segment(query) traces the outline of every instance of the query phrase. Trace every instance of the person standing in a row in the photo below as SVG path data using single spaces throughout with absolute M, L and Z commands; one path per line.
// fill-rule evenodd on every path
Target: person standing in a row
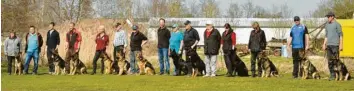
M 34 62 L 34 66 L 32 74 L 35 75 L 37 75 L 38 64 L 39 58 L 39 54 L 41 50 L 41 48 L 43 44 L 43 39 L 40 33 L 37 32 L 34 26 L 30 26 L 29 33 L 27 33 L 25 38 L 26 42 L 25 52 L 26 54 L 25 62 L 24 67 L 24 74 L 28 74 L 28 72 L 29 64 L 33 57 Z
M 260 28 L 260 26 L 258 22 L 254 22 L 252 25 L 252 26 L 254 30 L 252 30 L 250 34 L 248 46 L 249 50 L 251 53 L 251 65 L 252 77 L 256 77 L 256 60 L 258 57 L 259 52 L 261 52 L 265 50 L 266 48 L 267 43 L 266 38 L 264 31 Z M 258 77 L 262 76 L 261 75 L 261 69 L 259 59 L 257 63 L 258 69 Z
M 138 73 L 138 71 L 136 65 L 137 62 L 135 58 L 136 54 L 140 52 L 140 54 L 142 50 L 142 46 L 147 43 L 147 38 L 144 34 L 140 32 L 138 26 L 134 25 L 132 26 L 133 32 L 131 33 L 130 40 L 130 65 L 131 69 L 129 70 L 131 71 L 130 74 L 134 74 Z
M 119 72 L 118 71 L 118 67 L 117 65 L 118 63 L 116 57 L 117 52 L 120 53 L 124 53 L 122 54 L 125 59 L 126 48 L 128 44 L 127 36 L 125 30 L 122 29 L 122 27 L 121 23 L 117 23 L 115 26 L 115 32 L 116 30 L 114 37 L 113 43 L 114 49 L 113 54 L 114 60 L 113 65 L 114 63 L 113 68 L 115 69 L 115 73 Z
M 227 72 L 226 76 L 229 77 L 233 76 L 232 71 L 233 73 L 232 63 L 233 65 L 232 61 L 233 62 L 232 60 L 236 60 L 234 59 L 234 55 L 235 57 L 236 55 L 235 51 L 236 52 L 235 48 L 236 44 L 236 33 L 234 33 L 232 28 L 231 27 L 229 23 L 226 23 L 224 26 L 225 30 L 222 34 L 221 41 L 221 48 L 222 48 L 221 50 L 224 54 L 224 60 L 226 65 L 227 71 Z
M 16 60 L 22 60 L 19 58 L 21 58 L 20 56 L 22 55 L 21 48 L 21 38 L 20 38 L 16 36 L 16 32 L 13 30 L 10 31 L 10 35 L 9 37 L 5 39 L 4 44 L 4 53 L 7 58 L 8 62 L 8 66 L 7 70 L 9 75 L 13 74 L 12 73 L 12 66 L 13 68 L 12 64 L 16 58 Z
M 98 35 L 97 33 L 95 41 L 96 45 L 96 50 L 95 55 L 93 59 L 93 73 L 92 71 L 91 75 L 96 74 L 97 62 L 97 61 L 100 57 L 101 55 L 105 55 L 106 53 L 106 47 L 108 46 L 109 40 L 109 36 L 106 34 L 105 29 L 105 28 L 102 24 L 100 27 L 99 25 L 98 31 Z M 104 61 L 106 60 L 101 59 L 101 74 L 105 73 L 104 72 Z
M 216 63 L 218 52 L 219 54 L 220 44 L 221 36 L 218 30 L 214 28 L 212 21 L 207 21 L 206 25 L 206 29 L 204 33 L 204 50 L 205 58 L 206 74 L 205 73 L 204 77 L 215 77 L 216 75 Z
M 58 50 L 58 47 L 60 43 L 60 36 L 58 31 L 54 28 L 55 24 L 54 22 L 51 22 L 49 25 L 50 30 L 48 30 L 47 34 L 46 47 L 47 55 L 49 70 L 49 74 L 55 73 L 54 72 L 54 65 L 53 60 L 51 56 L 53 55 L 51 51 L 54 50 Z
M 66 73 L 69 73 L 70 67 L 70 61 L 74 59 L 75 56 L 79 56 L 79 52 L 81 44 L 82 39 L 81 34 L 75 27 L 75 23 L 71 22 L 69 25 L 70 29 L 69 30 L 66 34 L 66 43 L 65 48 L 66 52 L 65 61 L 65 65 Z
M 181 51 L 186 51 L 185 52 L 186 58 L 187 62 L 186 60 L 188 67 L 188 75 L 189 77 L 192 73 L 192 65 L 191 61 L 188 56 L 191 54 L 197 54 L 196 49 L 196 45 L 198 44 L 199 40 L 200 40 L 199 35 L 196 29 L 194 29 L 191 25 L 191 21 L 187 20 L 184 24 L 185 25 L 185 29 L 186 29 L 184 33 L 183 44 L 182 43 L 183 47 L 183 50 L 182 50 L 178 53 L 181 53 Z
M 160 67 L 160 75 L 162 75 L 166 72 L 167 75 L 171 74 L 170 73 L 170 66 L 168 54 L 169 52 L 169 40 L 171 36 L 170 31 L 166 28 L 165 23 L 165 19 L 161 18 L 162 19 L 159 19 L 160 26 L 157 31 L 158 39 L 158 46 L 157 44 L 158 50 L 158 56 Z

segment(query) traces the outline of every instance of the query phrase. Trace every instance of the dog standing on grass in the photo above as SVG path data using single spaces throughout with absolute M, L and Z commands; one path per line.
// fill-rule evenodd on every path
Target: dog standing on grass
M 307 78 L 312 77 L 314 79 L 320 79 L 320 76 L 316 68 L 308 59 L 306 55 L 306 52 L 304 50 L 300 50 L 299 53 L 301 63 L 300 68 L 301 69 L 300 72 L 302 72 L 302 79 L 309 79 Z
M 262 71 L 262 76 L 260 77 L 270 77 L 272 76 L 277 77 L 278 75 L 278 71 L 274 64 L 273 63 L 267 56 L 266 52 L 263 51 L 259 53 L 259 59 Z
M 19 58 L 15 58 L 15 74 L 20 75 L 22 74 L 22 69 L 23 71 L 24 66 L 22 62 L 22 58 L 23 59 L 21 55 L 18 55 Z
M 142 75 L 146 74 L 149 75 L 154 75 L 155 73 L 155 71 L 152 65 L 149 61 L 146 61 L 148 60 L 144 58 L 141 52 L 137 52 L 135 56 L 138 61 L 139 74 Z

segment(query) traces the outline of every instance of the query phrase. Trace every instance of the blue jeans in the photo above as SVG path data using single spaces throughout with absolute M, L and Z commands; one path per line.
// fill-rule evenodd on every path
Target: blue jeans
M 165 71 L 166 71 L 167 74 L 169 74 L 170 65 L 169 62 L 168 52 L 168 48 L 158 48 L 159 63 L 160 65 L 160 73 L 163 74 L 164 74 Z M 166 65 L 166 70 L 164 71 L 165 63 Z
M 39 55 L 39 51 L 37 50 L 33 50 L 35 51 L 27 51 L 25 61 L 24 69 L 24 73 L 28 73 L 28 72 L 29 62 L 30 64 L 32 57 L 34 61 L 34 64 L 33 73 L 37 73 L 38 65 Z
M 138 71 L 136 65 L 137 64 L 135 58 L 136 53 L 141 51 L 130 51 L 130 70 L 131 72 L 129 73 L 133 74 L 138 73 Z

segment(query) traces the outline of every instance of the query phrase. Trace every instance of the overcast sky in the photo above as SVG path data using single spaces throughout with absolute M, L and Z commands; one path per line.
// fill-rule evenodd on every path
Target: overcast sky
M 312 12 L 317 9 L 318 4 L 323 0 L 251 0 L 252 3 L 256 5 L 260 6 L 267 9 L 272 9 L 272 5 L 279 5 L 287 4 L 289 8 L 291 8 L 294 15 L 300 16 L 303 17 L 308 16 L 311 14 L 308 12 Z M 228 8 L 230 3 L 238 3 L 239 5 L 248 2 L 248 0 L 215 0 L 217 1 L 219 6 L 222 11 L 221 12 L 225 13 L 227 9 Z M 194 0 L 185 0 L 189 2 L 188 3 L 196 1 Z M 197 1 L 199 0 L 195 0 Z

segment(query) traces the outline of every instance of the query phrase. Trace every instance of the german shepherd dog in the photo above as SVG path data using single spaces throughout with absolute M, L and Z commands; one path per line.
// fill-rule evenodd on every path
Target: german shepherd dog
M 342 62 L 339 58 L 339 56 L 334 56 L 330 59 L 335 60 L 334 63 L 335 61 L 334 68 L 335 76 L 335 80 L 340 81 L 344 80 L 345 81 L 350 80 L 351 78 L 350 74 L 346 66 L 343 61 Z
M 130 64 L 126 59 L 125 61 L 125 57 L 122 55 L 122 52 L 118 52 L 117 54 L 116 52 L 116 57 L 118 58 L 116 58 L 118 61 L 117 66 L 119 70 L 118 71 L 118 75 L 128 74 L 130 66 Z
M 236 55 L 234 55 L 234 60 L 231 61 L 233 61 L 232 64 L 233 62 L 232 66 L 234 70 L 234 72 L 233 70 L 234 75 L 241 76 L 249 76 L 247 67 L 246 66 L 244 62 Z
M 187 57 L 189 57 L 189 60 L 186 61 L 190 61 L 192 63 L 191 67 L 192 65 L 192 77 L 197 77 L 199 75 L 204 75 L 206 72 L 206 68 L 205 64 L 201 58 L 200 58 L 198 54 L 194 52 L 189 52 L 192 51 L 193 51 L 193 49 L 189 49 L 187 53 L 189 53 Z
M 87 69 L 83 62 L 80 60 L 78 55 L 76 54 L 75 54 L 73 59 L 74 60 L 70 62 L 70 75 L 75 75 L 77 71 L 78 69 L 79 71 L 79 73 L 82 74 L 87 74 Z
M 155 71 L 152 65 L 148 60 L 144 58 L 141 52 L 137 52 L 135 56 L 138 61 L 139 75 L 143 75 L 145 74 L 150 75 L 154 75 L 155 73 Z
M 320 79 L 320 76 L 315 66 L 307 59 L 306 52 L 304 50 L 300 50 L 299 53 L 300 58 L 301 62 L 300 69 L 302 70 L 300 70 L 302 73 L 302 79 L 309 79 L 307 78 L 312 77 L 314 79 Z
M 22 62 L 23 57 L 22 59 L 21 55 L 18 55 L 18 58 L 15 58 L 15 74 L 20 75 L 22 74 L 22 69 L 23 71 L 24 66 Z
M 182 54 L 177 54 L 175 50 L 172 50 L 170 54 L 170 56 L 173 60 L 173 62 L 177 72 L 176 73 L 177 77 L 178 75 L 182 75 L 182 71 L 184 75 L 189 73 L 188 72 L 187 64 L 182 58 Z
M 260 76 L 264 77 L 268 77 L 272 76 L 277 77 L 278 75 L 278 71 L 274 64 L 272 62 L 267 56 L 266 52 L 260 52 L 258 57 L 259 59 L 259 60 L 261 67 L 262 71 L 262 75 Z
M 51 50 L 52 54 L 51 59 L 53 60 L 55 68 L 54 66 L 54 70 L 55 70 L 53 75 L 59 75 L 60 71 L 61 71 L 63 75 L 65 72 L 65 61 L 59 56 L 61 55 L 59 55 L 57 50 Z
M 104 74 L 111 74 L 113 70 L 112 67 L 113 69 L 113 61 L 110 56 L 106 53 L 105 52 L 100 54 L 100 59 L 101 57 L 104 62 L 105 70 Z

